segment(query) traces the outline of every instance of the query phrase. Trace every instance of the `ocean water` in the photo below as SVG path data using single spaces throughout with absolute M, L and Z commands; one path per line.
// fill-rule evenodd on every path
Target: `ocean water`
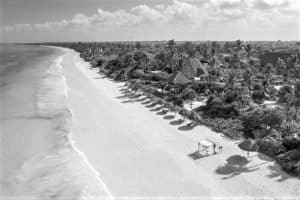
M 0 45 L 0 98 L 1 108 L 0 112 L 1 122 L 1 190 L 0 196 L 4 199 L 59 199 L 63 200 L 74 199 L 112 199 L 111 195 L 103 183 L 98 174 L 89 163 L 85 155 L 77 148 L 72 140 L 72 111 L 68 104 L 68 94 L 69 90 L 62 65 L 63 58 L 72 50 L 64 50 L 55 48 L 36 46 L 8 45 Z M 74 54 L 77 61 L 82 63 L 78 54 Z

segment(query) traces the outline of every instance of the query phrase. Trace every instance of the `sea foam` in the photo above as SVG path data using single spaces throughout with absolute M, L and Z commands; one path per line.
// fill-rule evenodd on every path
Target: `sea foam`
M 18 190 L 23 190 L 26 195 L 23 199 L 57 199 L 61 200 L 76 199 L 80 200 L 84 199 L 112 199 L 112 195 L 100 177 L 99 174 L 88 161 L 85 155 L 76 147 L 75 142 L 71 140 L 72 122 L 72 111 L 67 104 L 68 92 L 67 81 L 65 77 L 61 63 L 64 57 L 68 55 L 67 53 L 62 56 L 59 56 L 49 68 L 45 77 L 41 80 L 36 97 L 37 101 L 38 118 L 39 117 L 51 120 L 53 127 L 54 145 L 45 152 L 41 152 L 23 163 L 21 169 L 17 171 L 12 182 L 17 187 L 23 186 Z M 71 50 L 63 50 L 70 52 Z

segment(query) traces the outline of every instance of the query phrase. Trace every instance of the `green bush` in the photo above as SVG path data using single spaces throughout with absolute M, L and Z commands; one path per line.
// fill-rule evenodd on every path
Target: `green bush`
M 273 157 L 274 156 L 279 154 L 285 151 L 285 149 L 281 142 L 272 137 L 268 136 L 263 138 L 262 138 L 258 140 L 257 145 L 259 146 L 259 150 L 260 152 Z
M 288 150 L 292 150 L 295 149 L 300 148 L 300 138 L 293 136 L 288 136 L 284 138 L 283 137 L 282 143 L 284 147 Z
M 225 119 L 234 118 L 238 116 L 239 116 L 239 111 L 235 103 L 228 104 L 224 103 L 221 98 L 213 96 L 210 96 L 207 101 L 206 104 L 206 106 L 200 108 L 203 112 L 203 114 L 210 118 L 223 118 Z
M 282 169 L 291 174 L 295 176 L 300 176 L 300 150 L 298 149 L 296 150 L 294 150 L 286 152 L 277 156 L 276 157 L 277 162 L 279 163 L 282 168 Z
M 289 101 L 289 97 L 293 94 L 293 89 L 292 87 L 288 85 L 284 85 L 284 86 L 280 88 L 277 95 L 278 99 L 278 103 L 285 103 Z
M 204 119 L 208 122 L 207 125 L 211 126 L 213 130 L 214 131 L 223 133 L 223 134 L 232 139 L 238 139 L 242 137 L 243 135 L 243 131 L 242 133 L 243 127 L 241 121 L 237 119 L 226 119 L 218 118 L 216 119 Z

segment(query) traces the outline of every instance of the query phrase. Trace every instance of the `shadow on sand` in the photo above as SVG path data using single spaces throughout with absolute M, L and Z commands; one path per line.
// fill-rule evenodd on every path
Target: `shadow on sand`
M 163 119 L 170 120 L 175 118 L 175 116 L 173 115 L 167 115 L 163 117 Z
M 270 174 L 266 176 L 270 178 L 274 178 L 275 179 L 276 177 L 278 182 L 282 182 L 286 180 L 291 177 L 291 176 L 281 170 L 280 166 L 276 163 L 272 166 L 268 166 L 269 171 L 270 169 Z
M 177 120 L 172 121 L 168 124 L 175 125 L 180 125 L 185 122 L 184 121 L 183 119 L 179 119 Z
M 187 131 L 191 130 L 198 125 L 195 123 L 189 123 L 183 126 L 178 127 L 178 130 L 183 131 Z
M 221 178 L 225 180 L 233 177 L 243 173 L 247 173 L 255 171 L 259 169 L 259 167 L 257 166 L 265 164 L 267 162 L 263 163 L 259 164 L 260 165 L 251 166 L 247 167 L 246 165 L 251 162 L 244 156 L 238 155 L 234 155 L 232 156 L 231 156 L 226 159 L 226 163 L 222 166 L 220 166 L 214 171 L 218 174 L 222 175 L 226 175 L 228 176 Z
M 159 107 L 154 108 L 150 109 L 151 112 L 157 112 L 161 110 L 163 108 Z
M 164 115 L 168 113 L 168 110 L 164 109 L 156 113 L 158 115 Z
M 150 103 L 152 103 L 145 106 L 147 108 L 152 108 L 156 106 L 158 104 L 154 103 L 148 102 Z
M 200 152 L 198 151 L 196 151 L 190 154 L 187 155 L 194 160 L 197 160 L 204 157 L 208 157 L 208 155 Z
M 271 163 L 273 164 L 267 167 L 270 171 L 270 174 L 267 175 L 267 177 L 275 179 L 277 180 L 275 181 L 282 182 L 290 178 L 291 178 L 291 176 L 287 174 L 287 173 L 283 171 L 278 163 L 276 163 L 276 161 L 270 157 L 261 153 L 258 153 L 257 155 L 259 159 L 265 161 L 265 163 Z
M 137 94 L 133 94 L 127 93 L 129 94 L 125 94 L 115 97 L 118 99 L 123 99 L 127 98 L 132 99 L 136 99 L 140 97 L 141 96 Z
M 141 103 L 141 104 L 146 105 L 152 103 L 154 103 L 150 100 L 142 102 Z

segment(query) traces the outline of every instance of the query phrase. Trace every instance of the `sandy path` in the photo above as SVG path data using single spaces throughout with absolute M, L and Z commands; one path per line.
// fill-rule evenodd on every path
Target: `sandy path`
M 214 133 L 207 128 L 199 125 L 192 130 L 183 131 L 184 125 L 173 125 L 177 120 L 166 117 L 173 113 L 162 115 L 143 101 L 129 100 L 121 91 L 123 83 L 115 83 L 82 66 L 74 67 L 77 62 L 73 53 L 69 53 L 62 62 L 69 89 L 69 103 L 74 115 L 73 131 L 76 144 L 86 156 L 95 169 L 99 171 L 101 177 L 115 197 L 176 197 L 196 197 L 206 199 L 210 198 L 230 199 L 234 197 L 238 199 L 265 197 L 282 199 L 284 197 L 291 197 L 295 199 L 300 195 L 300 179 L 291 178 L 280 170 L 276 164 L 265 156 L 254 154 L 250 156 L 248 164 L 237 170 L 232 171 L 228 168 L 224 174 L 219 174 L 214 171 L 219 167 L 225 165 L 227 158 L 234 155 L 246 156 L 246 153 L 238 149 L 234 142 L 222 138 L 220 134 Z M 212 140 L 224 147 L 223 153 L 197 159 L 188 155 L 195 152 L 197 140 L 206 138 Z

